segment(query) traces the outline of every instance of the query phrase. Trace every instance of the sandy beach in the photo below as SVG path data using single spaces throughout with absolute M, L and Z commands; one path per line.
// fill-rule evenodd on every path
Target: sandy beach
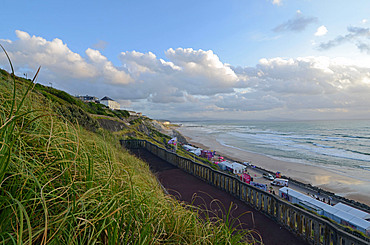
M 254 165 L 274 172 L 279 171 L 284 175 L 292 178 L 304 183 L 311 184 L 334 193 L 338 195 L 370 205 L 370 180 L 368 179 L 361 180 L 353 178 L 345 174 L 345 169 L 332 170 L 307 164 L 293 162 L 283 161 L 263 155 L 245 151 L 230 147 L 227 147 L 218 143 L 216 139 L 209 135 L 201 135 L 197 132 L 186 127 L 180 127 L 176 129 L 192 144 L 204 149 L 215 150 L 218 154 L 237 161 L 244 162 L 250 162 Z M 359 169 L 358 176 L 364 175 Z

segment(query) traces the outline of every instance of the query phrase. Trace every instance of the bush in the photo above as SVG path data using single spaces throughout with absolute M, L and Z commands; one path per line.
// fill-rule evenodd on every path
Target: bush
M 128 118 L 130 115 L 128 111 L 124 110 L 114 110 L 113 112 L 117 117 L 122 118 Z

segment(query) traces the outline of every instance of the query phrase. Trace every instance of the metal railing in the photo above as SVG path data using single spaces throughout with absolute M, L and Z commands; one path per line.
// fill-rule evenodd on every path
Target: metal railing
M 229 193 L 263 213 L 281 225 L 285 227 L 297 236 L 311 244 L 340 245 L 362 245 L 369 244 L 370 240 L 361 238 L 343 230 L 340 226 L 292 204 L 282 199 L 277 196 L 261 190 L 255 187 L 240 181 L 237 177 L 211 168 L 211 167 L 195 162 L 190 159 L 180 156 L 173 152 L 167 150 L 144 140 L 121 140 L 121 144 L 128 149 L 135 149 L 144 148 L 153 154 L 170 163 L 188 173 L 193 175 L 214 186 Z

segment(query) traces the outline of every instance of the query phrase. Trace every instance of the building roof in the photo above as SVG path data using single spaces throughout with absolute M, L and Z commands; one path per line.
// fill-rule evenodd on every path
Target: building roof
M 197 149 L 198 148 L 188 145 L 183 145 L 182 147 L 189 151 L 193 151 Z
M 336 208 L 349 213 L 359 218 L 364 219 L 368 219 L 370 218 L 370 214 L 360 210 L 352 207 L 348 205 L 344 204 L 340 202 L 333 206 Z
M 84 95 L 76 95 L 75 97 L 80 99 L 83 100 L 99 100 L 96 96 Z
M 307 201 L 299 201 L 299 205 L 300 204 L 305 207 L 310 209 L 316 211 L 316 212 L 323 211 L 323 209 Z
M 232 164 L 235 169 L 245 169 L 246 167 L 246 166 L 237 162 L 233 162 Z
M 287 187 L 279 188 L 279 192 L 287 194 L 287 190 L 289 195 L 299 199 L 302 203 L 302 201 L 310 203 L 310 204 L 322 209 L 327 213 L 331 215 L 335 216 L 352 224 L 365 230 L 370 230 L 370 222 L 364 219 L 367 213 L 357 209 L 351 207 L 342 203 L 339 203 L 334 206 L 331 206 L 325 203 L 310 197 L 302 193 L 296 191 Z
M 114 101 L 114 100 L 107 96 L 104 97 L 100 100 L 109 100 Z
M 246 168 L 247 167 L 243 165 L 236 162 L 230 163 L 232 162 L 226 161 L 222 161 L 224 162 L 220 162 L 219 164 L 220 166 L 220 164 L 235 170 L 241 169 L 241 170 Z
M 354 224 L 352 225 L 354 225 L 358 227 L 360 227 L 366 231 L 369 231 L 370 229 L 370 222 L 363 219 L 357 217 L 353 217 L 352 219 L 347 222 Z

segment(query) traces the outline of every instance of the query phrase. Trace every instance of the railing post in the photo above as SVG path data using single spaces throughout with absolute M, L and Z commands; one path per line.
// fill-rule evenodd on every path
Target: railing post
M 277 201 L 276 202 L 275 198 L 273 198 L 273 203 L 274 213 L 273 211 L 274 216 L 278 222 L 280 220 L 280 216 L 279 205 Z
M 314 240 L 312 238 L 312 219 L 307 219 L 306 224 L 306 237 L 308 241 Z
M 313 228 L 314 234 L 314 244 L 320 244 L 320 238 L 319 225 L 317 221 L 313 221 L 314 229 Z
M 286 206 L 284 205 L 282 205 L 283 222 L 285 226 L 286 224 L 287 226 L 287 213 Z
M 303 237 L 303 232 L 302 219 L 302 215 L 301 213 L 297 213 L 296 216 L 297 227 L 297 231 L 301 237 L 302 235 Z
M 264 198 L 264 210 L 267 214 L 268 213 L 270 212 L 268 211 L 269 209 L 268 201 L 268 197 L 266 195 Z

